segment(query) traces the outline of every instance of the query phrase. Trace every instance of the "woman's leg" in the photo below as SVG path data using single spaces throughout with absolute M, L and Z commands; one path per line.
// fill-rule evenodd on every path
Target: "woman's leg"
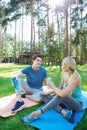
M 63 109 L 60 105 L 58 105 L 58 98 L 57 94 L 56 96 L 52 95 L 54 96 L 49 96 L 49 95 L 45 97 L 44 96 L 43 100 L 46 104 L 47 103 L 43 108 L 35 112 L 33 112 L 29 115 L 28 119 L 30 119 L 36 117 L 37 117 L 43 113 L 49 110 L 49 109 L 53 109 L 52 108 L 59 112 L 65 117 L 66 115 L 66 111 L 64 110 Z M 60 98 L 60 101 L 59 102 L 60 102 L 64 99 Z M 65 107 L 64 104 L 63 106 Z M 59 103 L 60 104 L 62 103 Z
M 41 100 L 46 104 L 52 100 L 53 99 L 55 95 L 46 95 L 48 96 L 43 96 L 45 97 Z M 61 111 L 64 107 L 65 109 L 65 105 L 60 103 L 60 104 L 55 106 L 55 107 L 52 108 L 56 110 L 56 111 L 61 113 Z
M 63 98 L 59 98 L 56 94 L 52 99 L 53 100 L 51 100 L 42 108 L 41 109 L 41 110 L 43 113 L 47 111 L 56 107 L 56 106 L 60 106 L 59 105 L 63 100 Z
M 65 106 L 63 103 L 59 103 L 61 104 L 55 106 L 54 108 L 53 106 L 53 109 L 60 113 L 64 116 L 66 115 L 66 112 L 62 109 L 66 107 Z M 48 102 L 52 100 L 52 98 L 56 95 L 46 95 L 48 96 L 44 96 L 44 98 L 42 100 L 46 105 Z
M 72 96 L 60 97 L 56 95 L 53 99 L 49 102 L 41 109 L 43 112 L 43 113 L 47 111 L 60 105 L 60 103 L 64 103 L 65 106 L 69 109 L 75 111 L 80 111 L 82 109 L 82 105 L 78 100 L 77 102 L 74 98 L 70 97 Z
M 81 111 L 83 104 L 84 103 L 76 100 L 71 96 L 65 96 L 67 97 L 63 98 L 63 103 L 66 107 L 67 108 L 74 111 L 78 112 Z
M 64 103 L 64 105 L 69 109 L 73 111 L 71 112 L 69 112 L 69 117 L 67 118 L 69 122 L 73 122 L 72 118 L 73 119 L 71 116 L 73 115 L 72 112 L 75 111 L 80 111 L 82 108 L 82 104 L 78 101 L 77 101 L 70 96 L 62 97 L 60 97 L 56 95 L 57 96 L 54 96 L 52 100 L 51 100 L 42 108 L 36 112 L 34 112 L 27 118 L 30 119 L 34 117 L 36 117 L 44 113 L 49 110 L 55 108 L 53 109 L 58 108 L 56 109 L 64 115 L 66 115 L 66 112 L 62 109 L 61 108 L 60 104 L 63 103 Z

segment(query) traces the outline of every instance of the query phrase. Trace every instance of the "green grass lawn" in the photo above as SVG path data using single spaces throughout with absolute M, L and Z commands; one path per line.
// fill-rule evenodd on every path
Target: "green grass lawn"
M 0 98 L 6 96 L 10 95 L 14 93 L 15 93 L 14 89 L 12 85 L 11 78 L 17 74 L 23 67 L 28 66 L 28 65 L 11 64 L 7 63 L 8 64 L 0 64 Z M 22 123 L 21 118 L 25 115 L 32 112 L 34 110 L 42 104 L 38 104 L 38 105 L 25 109 L 20 112 L 19 112 L 15 115 L 11 117 L 5 118 L 0 117 L 0 130 L 13 130 L 11 129 L 16 130 L 34 130 L 36 129 L 32 127 Z M 62 76 L 61 72 L 61 68 L 58 66 L 51 66 L 49 67 L 45 66 L 46 69 L 48 73 L 49 78 L 50 77 L 52 77 L 52 81 L 57 85 L 55 86 L 59 86 L 59 85 L 61 81 L 61 76 Z M 81 66 L 79 65 L 78 64 L 77 69 L 80 74 L 82 78 L 82 86 L 83 90 L 87 91 L 87 64 Z M 87 110 L 86 110 L 84 115 L 81 121 L 77 125 L 74 129 L 75 130 L 87 130 L 87 124 L 85 123 L 87 120 Z

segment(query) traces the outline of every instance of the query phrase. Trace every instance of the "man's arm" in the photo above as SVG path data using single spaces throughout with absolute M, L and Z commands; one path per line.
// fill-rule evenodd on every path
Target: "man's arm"
M 21 72 L 20 72 L 15 76 L 17 78 L 21 78 L 24 74 Z
M 43 83 L 44 81 L 44 84 L 48 86 L 49 80 L 48 82 L 48 78 L 44 78 Z
M 46 91 L 48 92 L 45 92 L 45 91 L 43 88 L 44 92 L 43 90 L 43 95 L 53 94 L 54 93 L 54 89 L 53 91 L 50 86 L 51 84 L 51 82 L 47 79 L 49 78 L 44 78 L 44 80 L 43 80 L 45 85 L 47 86 Z M 44 89 L 44 85 L 43 87 Z

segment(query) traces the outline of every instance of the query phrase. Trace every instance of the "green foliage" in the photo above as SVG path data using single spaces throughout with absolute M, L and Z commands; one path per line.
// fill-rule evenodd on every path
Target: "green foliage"
M 17 48 L 14 46 L 11 47 L 12 48 L 12 52 L 7 45 L 5 48 L 3 55 L 6 56 L 7 56 L 7 52 L 10 52 L 11 56 L 13 56 L 13 52 L 16 59 L 22 50 L 23 52 L 28 51 L 37 51 L 44 54 L 44 55 L 47 54 L 46 57 L 47 60 L 46 63 L 49 62 L 48 64 L 57 65 L 55 64 L 60 64 L 61 61 L 64 56 L 66 50 L 65 43 L 66 36 L 65 31 L 66 33 L 65 29 L 67 29 L 68 33 L 68 41 L 67 40 L 68 46 L 68 51 L 70 51 L 71 52 L 67 54 L 70 55 L 72 55 L 79 59 L 80 63 L 84 63 L 86 63 L 87 53 L 86 55 L 87 49 L 87 27 L 86 29 L 87 18 L 86 9 L 87 5 L 87 1 L 83 1 L 82 4 L 79 0 L 75 5 L 70 5 L 71 7 L 69 11 L 68 9 L 68 22 L 69 22 L 70 19 L 70 23 L 71 24 L 67 23 L 68 24 L 68 28 L 66 28 L 65 15 L 64 12 L 61 11 L 60 13 L 54 11 L 53 10 L 52 12 L 50 7 L 48 13 L 47 12 L 47 5 L 43 4 L 43 0 L 10 0 L 7 4 L 0 1 L 0 24 L 4 29 L 6 33 L 7 25 L 11 22 L 20 19 L 23 15 L 25 16 L 29 15 L 28 17 L 30 16 L 32 21 L 31 24 L 31 29 L 32 35 L 30 39 L 29 44 L 26 44 L 26 42 L 17 41 L 18 39 L 17 40 L 18 37 L 14 37 L 15 44 L 17 44 Z M 24 24 L 19 24 L 23 27 L 20 30 L 20 34 L 17 35 L 17 31 L 14 30 L 16 35 L 14 36 L 16 36 L 20 35 L 19 38 L 20 40 L 21 33 L 23 33 L 23 34 L 27 32 L 21 32 L 24 30 L 21 30 L 24 28 Z M 7 36 L 6 38 L 5 35 L 5 34 L 3 34 L 5 38 L 3 44 L 4 47 L 6 43 Z M 70 29 L 71 31 L 72 39 L 73 40 L 70 39 L 71 37 L 69 37 Z M 78 47 L 78 55 L 77 57 L 76 49 Z M 17 26 L 16 24 L 15 29 L 18 29 L 18 25 Z M 23 48 L 21 49 L 20 50 L 20 46 L 22 47 L 23 44 Z M 80 45 L 81 41 L 82 43 L 82 47 Z M 38 31 L 36 25 L 36 23 L 38 27 Z M 57 13 L 58 13 L 58 17 L 57 18 Z M 35 35 L 34 33 L 33 31 L 35 31 Z M 15 52 L 17 52 L 17 56 L 16 54 Z M 81 58 L 83 61 L 81 62 Z M 49 19 L 49 20 L 46 19 L 50 18 Z M 35 42 L 38 41 L 38 43 Z M 11 43 L 14 44 L 14 42 Z M 24 22 L 26 21 L 21 21 Z M 22 39 L 23 41 L 23 36 Z M 49 33 L 49 37 L 48 35 Z M 6 51 L 6 55 L 5 53 Z
M 44 17 L 43 19 L 39 19 L 37 23 L 38 26 L 46 26 L 46 23 Z

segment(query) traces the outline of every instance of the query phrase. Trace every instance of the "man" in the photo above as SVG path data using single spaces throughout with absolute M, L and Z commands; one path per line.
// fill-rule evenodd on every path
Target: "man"
M 24 101 L 22 101 L 21 97 L 24 98 L 26 97 L 32 100 L 40 102 L 38 101 L 41 101 L 42 97 L 42 96 L 39 95 L 43 93 L 42 89 L 43 83 L 43 81 L 45 85 L 48 85 L 49 82 L 47 78 L 47 74 L 46 70 L 42 67 L 41 66 L 43 58 L 41 54 L 35 54 L 32 58 L 32 66 L 27 67 L 21 70 L 21 71 L 16 77 L 16 81 L 17 79 L 18 85 L 16 91 L 17 101 L 15 105 L 12 109 L 12 112 L 16 112 L 24 108 L 25 104 Z M 21 77 L 24 75 L 26 75 L 27 79 L 27 84 Z M 22 94 L 22 90 L 26 91 L 24 92 L 26 93 Z

